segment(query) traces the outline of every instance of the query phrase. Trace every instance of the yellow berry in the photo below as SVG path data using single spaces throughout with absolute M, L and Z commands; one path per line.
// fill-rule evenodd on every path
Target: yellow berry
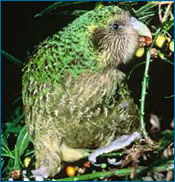
M 136 52 L 136 54 L 135 52 L 136 57 L 142 57 L 144 55 L 145 51 L 144 47 L 140 47 Z
M 27 157 L 24 159 L 24 166 L 27 168 L 28 167 L 31 160 L 31 158 Z
M 75 176 L 76 171 L 75 168 L 76 167 L 71 166 L 67 166 L 66 168 L 66 172 L 67 176 L 72 177 L 70 176 Z
M 158 36 L 156 40 L 156 46 L 160 48 L 162 48 L 166 40 L 166 36 L 162 34 L 158 35 Z
M 171 52 L 174 52 L 174 40 L 169 43 L 169 48 Z

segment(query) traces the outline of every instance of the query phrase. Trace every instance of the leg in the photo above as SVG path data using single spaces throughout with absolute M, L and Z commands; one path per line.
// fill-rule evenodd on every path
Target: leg
M 85 151 L 87 150 L 83 149 L 74 149 L 69 147 L 65 144 L 63 143 L 60 148 L 61 150 L 62 160 L 67 162 L 71 162 L 79 160 L 83 158 L 88 157 L 89 153 Z
M 80 159 L 88 156 L 90 154 L 83 149 L 74 149 L 70 148 L 64 144 L 64 143 L 59 146 L 59 144 L 54 141 L 47 140 L 44 140 L 45 142 L 42 141 L 42 147 L 40 143 L 36 148 L 37 167 L 38 169 L 32 171 L 34 177 L 36 181 L 42 181 L 49 176 L 53 176 L 61 170 L 61 161 L 71 162 L 76 161 Z M 41 147 L 39 151 L 39 146 Z
M 34 144 L 35 146 L 36 164 L 36 170 L 32 170 L 32 173 L 36 181 L 41 181 L 48 177 L 49 176 L 53 176 L 58 173 L 61 169 L 61 158 L 60 145 L 56 137 L 53 139 L 54 138 L 47 136 L 49 135 L 45 135 L 36 140 Z
M 141 138 L 141 134 L 138 132 L 134 132 L 133 134 L 129 135 L 124 135 L 115 140 L 109 145 L 98 149 L 92 152 L 89 157 L 89 161 L 96 166 L 99 166 L 99 164 L 96 164 L 96 158 L 100 155 L 104 153 L 108 153 L 113 151 L 125 148 L 125 147 L 130 145 L 134 140 L 139 139 Z M 118 164 L 118 163 L 119 162 L 115 163 Z

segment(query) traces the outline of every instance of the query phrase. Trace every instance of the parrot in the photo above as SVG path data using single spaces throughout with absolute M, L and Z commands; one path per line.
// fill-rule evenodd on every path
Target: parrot
M 146 25 L 139 21 L 128 12 L 116 6 L 109 5 L 102 8 L 91 10 L 78 17 L 65 27 L 53 35 L 47 38 L 36 46 L 33 53 L 28 59 L 23 71 L 22 84 L 22 92 L 25 120 L 30 138 L 34 146 L 36 161 L 36 170 L 31 170 L 36 180 L 54 176 L 61 171 L 62 161 L 70 162 L 77 161 L 88 156 L 87 149 L 95 150 L 89 155 L 89 161 L 95 165 L 97 157 L 102 154 L 123 148 L 129 145 L 136 139 L 141 138 L 139 120 L 139 111 L 138 107 L 131 96 L 131 92 L 125 82 L 125 75 L 119 68 L 120 65 L 128 63 L 132 58 L 144 37 L 152 38 L 150 30 Z

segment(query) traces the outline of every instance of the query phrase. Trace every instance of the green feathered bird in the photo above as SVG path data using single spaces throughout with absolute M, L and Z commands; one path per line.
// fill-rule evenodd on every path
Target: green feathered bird
M 32 171 L 34 175 L 44 177 L 53 176 L 61 170 L 61 161 L 76 161 L 87 155 L 84 149 L 93 149 L 108 145 L 116 138 L 124 134 L 130 134 L 135 131 L 139 131 L 138 111 L 137 106 L 134 104 L 127 86 L 123 81 L 124 75 L 118 68 L 120 64 L 129 62 L 139 45 L 139 36 L 151 37 L 151 33 L 145 25 L 138 21 L 127 12 L 115 6 L 107 6 L 100 9 L 96 9 L 88 12 L 76 19 L 63 30 L 48 38 L 38 45 L 34 54 L 29 59 L 27 64 L 24 69 L 23 82 L 22 80 L 23 90 L 23 99 L 25 116 L 25 120 L 28 126 L 29 133 L 35 147 L 36 163 L 37 170 Z

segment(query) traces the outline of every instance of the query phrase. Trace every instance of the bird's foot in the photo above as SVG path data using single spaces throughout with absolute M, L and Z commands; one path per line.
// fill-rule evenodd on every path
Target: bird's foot
M 109 164 L 117 166 L 121 164 L 122 164 L 122 160 L 118 161 L 117 162 L 115 158 L 110 159 L 109 157 L 108 159 L 107 159 Z
M 35 181 L 44 181 L 44 179 L 48 177 L 48 173 L 45 167 L 43 166 L 42 165 L 39 169 L 33 170 L 32 171 L 33 176 L 35 179 Z
M 92 164 L 96 166 L 100 166 L 102 164 L 96 164 L 96 158 L 102 154 L 107 153 L 121 149 L 122 149 L 130 145 L 133 141 L 137 139 L 141 139 L 142 138 L 140 133 L 138 132 L 134 132 L 133 134 L 129 135 L 123 135 L 115 140 L 109 145 L 98 149 L 92 152 L 89 156 L 89 160 Z M 120 160 L 119 162 L 111 162 L 111 161 L 109 162 L 117 165 L 119 165 Z

